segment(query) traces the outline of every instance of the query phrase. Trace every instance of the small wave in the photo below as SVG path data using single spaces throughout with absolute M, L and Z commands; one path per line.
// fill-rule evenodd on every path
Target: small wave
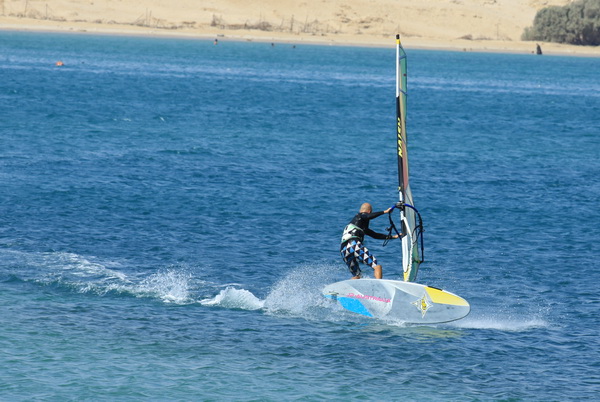
M 137 297 L 157 298 L 164 302 L 181 304 L 194 303 L 196 299 L 192 295 L 198 282 L 186 267 L 173 267 L 148 275 L 144 273 L 131 273 L 127 275 L 119 270 L 110 268 L 122 268 L 122 264 L 111 261 L 98 261 L 96 257 L 82 256 L 74 253 L 62 252 L 29 253 L 25 252 L 3 250 L 0 256 L 4 264 L 11 267 L 13 277 L 24 281 L 37 283 L 44 286 L 55 286 L 79 293 L 89 293 L 103 296 L 108 294 L 127 295 Z
M 361 321 L 363 317 L 348 312 L 336 303 L 322 296 L 322 288 L 327 284 L 339 280 L 340 271 L 339 266 L 328 263 L 321 263 L 314 265 L 304 265 L 296 267 L 272 287 L 265 300 L 265 310 L 268 314 L 298 317 L 312 321 L 324 321 L 335 322 L 348 319 Z
M 332 303 L 321 295 L 321 291 L 325 284 L 334 280 L 328 276 L 335 275 L 336 270 L 326 264 L 321 264 L 317 266 L 306 265 L 297 267 L 291 271 L 284 277 L 273 285 L 266 297 L 262 300 L 239 284 L 227 284 L 215 297 L 199 300 L 200 305 L 249 310 L 262 310 L 271 315 L 300 317 L 311 320 L 335 319 L 340 313 L 336 308 L 331 309 Z
M 113 262 L 105 263 L 95 262 L 93 257 L 86 257 L 72 253 L 58 252 L 31 253 L 11 250 L 2 250 L 0 256 L 3 266 L 12 271 L 13 275 L 24 281 L 31 281 L 44 284 L 55 283 L 75 284 L 87 285 L 91 283 L 101 284 L 116 283 L 129 283 L 129 278 L 124 273 L 110 268 L 106 265 L 118 267 L 117 263 Z
M 229 286 L 225 289 L 220 291 L 218 295 L 213 298 L 205 299 L 198 302 L 201 304 L 207 306 L 217 306 L 225 308 L 232 308 L 248 310 L 257 310 L 263 308 L 265 303 L 266 302 L 262 301 L 249 291 L 244 289 L 237 289 Z
M 486 329 L 503 331 L 516 332 L 526 331 L 538 328 L 546 328 L 549 326 L 548 322 L 538 317 L 524 318 L 520 319 L 499 317 L 493 317 L 471 318 L 467 317 L 467 318 L 447 324 L 456 327 L 466 329 Z
M 108 280 L 115 279 L 126 282 L 128 281 L 127 276 L 121 272 L 116 271 L 108 268 L 106 265 L 92 261 L 88 258 L 72 253 L 67 253 L 60 252 L 56 253 L 41 253 L 42 260 L 46 263 L 48 267 L 59 268 L 64 271 L 72 271 L 73 275 L 81 278 L 88 277 L 95 277 L 102 280 Z
M 298 267 L 290 272 L 273 286 L 266 299 L 266 307 L 271 310 L 285 310 L 298 313 L 304 311 L 313 306 L 323 305 L 321 302 L 325 300 L 321 294 L 321 290 L 327 282 L 323 277 L 325 273 L 331 270 L 331 267 L 319 266 L 311 266 L 306 265 Z
M 188 272 L 171 269 L 168 270 L 156 273 L 145 279 L 136 287 L 135 292 L 142 295 L 147 295 L 159 298 L 165 302 L 170 303 L 184 304 L 192 302 L 191 291 L 193 276 Z

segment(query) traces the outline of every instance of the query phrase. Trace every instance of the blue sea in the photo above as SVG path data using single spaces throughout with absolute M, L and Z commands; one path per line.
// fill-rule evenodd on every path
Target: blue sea
M 408 48 L 408 142 L 413 196 L 425 224 L 425 258 L 417 282 L 446 289 L 467 299 L 473 307 L 469 316 L 453 323 L 425 326 L 375 320 L 346 312 L 319 294 L 324 285 L 351 277 L 339 255 L 340 232 L 365 201 L 382 211 L 397 202 L 394 39 L 388 48 L 341 47 L 199 40 L 7 32 L 0 33 L 0 401 L 131 400 L 276 401 L 287 400 L 442 401 L 559 401 L 600 400 L 600 212 L 600 58 L 589 58 L 417 50 Z M 385 279 L 399 279 L 401 247 L 372 239 L 366 244 L 382 263 Z M 373 220 L 370 228 L 383 233 L 388 219 Z

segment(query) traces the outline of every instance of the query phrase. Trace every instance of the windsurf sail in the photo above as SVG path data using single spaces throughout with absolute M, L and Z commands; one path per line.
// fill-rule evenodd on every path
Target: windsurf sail
M 397 120 L 397 144 L 398 166 L 398 187 L 400 206 L 400 219 L 402 223 L 402 231 L 405 235 L 402 239 L 402 254 L 403 276 L 405 281 L 415 282 L 420 264 L 423 260 L 423 229 L 421 217 L 414 205 L 413 198 L 409 183 L 409 175 L 406 128 L 407 72 L 407 57 L 400 40 L 400 36 L 396 35 L 396 50 L 397 61 L 396 66 L 396 98 Z

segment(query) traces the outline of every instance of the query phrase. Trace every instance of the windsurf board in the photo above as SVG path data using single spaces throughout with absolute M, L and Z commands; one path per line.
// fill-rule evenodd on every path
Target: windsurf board
M 452 293 L 433 287 L 412 282 L 378 279 L 357 279 L 338 282 L 326 286 L 322 292 L 325 297 L 336 301 L 345 309 L 355 313 L 374 318 L 418 324 L 430 324 L 448 322 L 463 318 L 470 313 L 470 305 L 465 299 Z

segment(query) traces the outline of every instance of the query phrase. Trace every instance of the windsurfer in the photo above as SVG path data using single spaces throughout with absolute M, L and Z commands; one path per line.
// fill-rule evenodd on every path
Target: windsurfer
M 360 208 L 359 212 L 345 228 L 343 234 L 341 242 L 340 251 L 343 259 L 353 276 L 353 279 L 359 279 L 362 277 L 359 262 L 372 267 L 374 271 L 374 275 L 376 279 L 382 279 L 382 269 L 377 260 L 363 244 L 365 234 L 371 237 L 382 240 L 399 238 L 399 235 L 388 235 L 375 232 L 369 228 L 369 221 L 389 212 L 394 208 L 390 208 L 384 211 L 372 212 L 372 206 L 368 203 L 363 203 Z

